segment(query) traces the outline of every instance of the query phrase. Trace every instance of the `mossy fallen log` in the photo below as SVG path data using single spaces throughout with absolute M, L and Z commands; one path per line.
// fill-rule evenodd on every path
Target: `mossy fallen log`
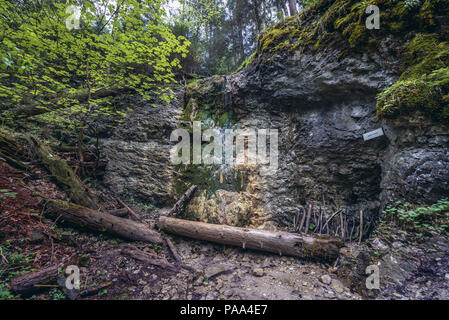
M 101 232 L 106 232 L 110 234 L 118 236 L 125 239 L 136 241 L 145 241 L 159 244 L 163 242 L 162 238 L 156 231 L 151 229 L 145 224 L 114 216 L 110 214 L 98 211 L 69 202 L 58 200 L 51 200 L 46 203 L 45 208 L 45 215 L 55 218 L 58 218 L 58 222 L 66 222 L 79 227 Z
M 291 233 L 279 231 L 275 232 L 255 229 L 244 228 L 198 222 L 161 216 L 157 224 L 160 229 L 178 235 L 218 243 L 256 250 L 270 252 L 282 255 L 296 256 L 302 258 L 332 259 L 337 257 L 339 253 L 339 248 L 342 247 L 342 243 L 339 239 L 326 236 L 320 237 L 302 234 Z
M 87 189 L 77 178 L 73 171 L 63 158 L 62 159 L 47 146 L 33 138 L 31 138 L 36 153 L 43 164 L 52 175 L 59 185 L 66 191 L 72 202 L 87 207 L 94 208 L 98 207 L 95 201 L 89 196 Z
M 16 168 L 23 170 L 27 170 L 27 165 L 22 162 L 20 158 L 20 152 L 21 148 L 18 142 L 12 137 L 8 136 L 4 133 L 0 133 L 0 158 L 10 165 Z

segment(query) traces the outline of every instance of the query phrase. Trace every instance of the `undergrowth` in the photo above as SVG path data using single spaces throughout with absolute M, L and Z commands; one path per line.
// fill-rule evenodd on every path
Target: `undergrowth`
M 431 205 L 413 204 L 407 202 L 403 203 L 399 202 L 395 202 L 387 206 L 383 213 L 386 215 L 383 225 L 390 223 L 399 228 L 406 231 L 413 232 L 415 236 L 421 237 L 421 236 L 434 234 L 449 235 L 449 200 L 445 199 L 442 199 Z
M 0 300 L 5 299 L 14 299 L 20 296 L 13 294 L 8 285 L 12 278 L 19 276 L 35 271 L 32 265 L 34 260 L 35 254 L 24 254 L 22 249 L 19 247 L 14 245 L 14 242 L 26 242 L 30 240 L 27 238 L 23 238 L 19 239 L 9 239 L 0 244 Z

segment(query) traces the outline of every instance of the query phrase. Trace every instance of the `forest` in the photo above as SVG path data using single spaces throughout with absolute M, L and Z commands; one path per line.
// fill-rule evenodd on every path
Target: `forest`
M 446 300 L 449 296 L 449 0 L 4 0 L 0 2 L 0 300 Z M 172 313 L 178 316 L 187 310 L 185 305 Z

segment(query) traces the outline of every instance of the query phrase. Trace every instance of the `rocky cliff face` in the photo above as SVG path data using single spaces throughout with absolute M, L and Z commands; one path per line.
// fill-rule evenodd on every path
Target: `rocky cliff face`
M 103 141 L 103 153 L 108 158 L 108 163 L 104 178 L 105 184 L 119 195 L 125 198 L 132 198 L 138 202 L 163 206 L 172 204 L 175 194 L 173 185 L 175 169 L 170 163 L 170 132 L 178 128 L 183 106 L 183 90 L 175 90 L 175 98 L 170 104 L 154 101 L 143 102 L 139 97 L 131 98 L 126 104 L 133 110 L 127 114 L 126 120 L 117 126 Z M 152 104 L 157 103 L 157 108 Z
M 300 205 L 312 202 L 317 204 L 324 199 L 329 206 L 344 206 L 354 215 L 362 208 L 369 216 L 377 216 L 383 203 L 391 200 L 434 201 L 449 192 L 448 128 L 424 119 L 412 121 L 406 119 L 381 121 L 376 119 L 375 93 L 395 80 L 394 61 L 380 55 L 371 56 L 361 55 L 337 61 L 338 52 L 333 51 L 319 56 L 304 55 L 280 56 L 270 64 L 260 65 L 231 76 L 206 79 L 192 85 L 185 91 L 179 90 L 176 101 L 153 108 L 150 103 L 137 105 L 126 121 L 116 129 L 112 138 L 105 141 L 105 151 L 110 159 L 105 182 L 118 191 L 139 200 L 167 206 L 191 183 L 199 183 L 202 188 L 187 209 L 187 215 L 199 219 L 237 225 L 244 224 L 262 225 L 267 222 L 282 225 L 290 224 Z M 273 175 L 259 175 L 258 168 L 216 166 L 205 169 L 194 165 L 175 168 L 169 163 L 170 133 L 184 122 L 188 124 L 192 120 L 200 120 L 225 128 L 272 128 L 279 130 L 279 168 Z M 385 135 L 365 142 L 362 134 L 380 127 L 384 129 Z M 387 49 L 384 54 L 392 56 Z M 180 175 L 175 177 L 176 169 Z
M 449 195 L 449 131 L 448 126 L 430 121 L 423 114 L 411 118 L 403 118 L 384 122 L 385 131 L 389 141 L 389 145 L 382 159 L 382 181 L 381 185 L 382 193 L 381 197 L 384 202 L 398 200 L 403 200 L 415 203 L 423 202 L 429 204 Z
M 337 207 L 345 209 L 346 217 L 357 223 L 359 210 L 363 210 L 367 221 L 375 221 L 386 203 L 397 200 L 420 202 L 432 202 L 449 195 L 449 127 L 445 124 L 431 120 L 419 111 L 396 119 L 378 120 L 376 116 L 376 95 L 383 89 L 393 84 L 401 74 L 398 50 L 402 40 L 386 37 L 378 45 L 379 50 L 368 52 L 348 52 L 330 46 L 318 52 L 307 51 L 300 47 L 294 51 L 270 51 L 238 73 L 228 76 L 218 76 L 198 81 L 177 92 L 177 101 L 154 108 L 147 104 L 136 106 L 123 124 L 116 129 L 112 137 L 106 140 L 104 150 L 110 160 L 105 178 L 105 183 L 128 196 L 161 206 L 169 205 L 186 190 L 189 184 L 198 184 L 200 188 L 184 213 L 186 217 L 212 222 L 236 225 L 251 225 L 266 228 L 290 226 L 300 207 L 311 203 L 317 206 L 326 206 L 329 212 Z M 258 165 L 181 165 L 174 167 L 169 162 L 170 132 L 181 126 L 191 131 L 191 122 L 203 121 L 203 128 L 216 127 L 220 129 L 277 129 L 279 133 L 279 166 L 275 173 L 261 176 Z M 381 127 L 385 135 L 368 141 L 363 141 L 362 134 Z

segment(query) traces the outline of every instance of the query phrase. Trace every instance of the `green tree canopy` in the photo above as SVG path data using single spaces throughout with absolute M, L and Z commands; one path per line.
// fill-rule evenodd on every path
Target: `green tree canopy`
M 164 12 L 161 0 L 135 0 L 45 1 L 26 0 L 16 1 L 0 1 L 0 97 L 3 110 L 27 110 L 23 114 L 32 115 L 54 110 L 59 110 L 45 115 L 48 119 L 62 116 L 67 120 L 67 115 L 108 114 L 111 109 L 101 104 L 110 94 L 124 90 L 134 90 L 146 98 L 157 93 L 164 100 L 169 100 L 171 96 L 168 85 L 174 81 L 174 71 L 180 67 L 180 59 L 187 55 L 189 43 L 186 38 L 174 35 L 170 29 L 161 22 Z M 77 25 L 78 14 L 80 19 Z

